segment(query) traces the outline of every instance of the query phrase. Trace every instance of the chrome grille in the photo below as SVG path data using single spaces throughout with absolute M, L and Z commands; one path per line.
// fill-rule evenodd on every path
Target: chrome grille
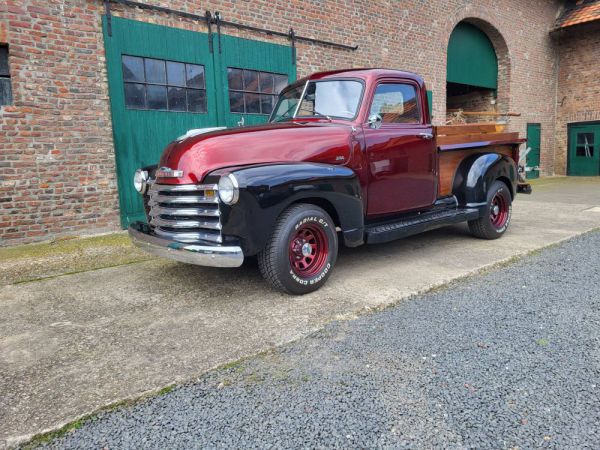
M 197 185 L 193 184 L 175 185 L 158 184 L 153 183 L 148 190 L 149 222 L 154 228 L 154 234 L 179 242 L 188 243 L 200 241 L 222 242 L 220 215 L 217 185 Z

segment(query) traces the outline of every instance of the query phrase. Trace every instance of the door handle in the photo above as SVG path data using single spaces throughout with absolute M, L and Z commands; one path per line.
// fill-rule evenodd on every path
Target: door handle
M 419 133 L 418 136 L 422 138 L 422 139 L 429 140 L 433 139 L 433 134 L 431 133 Z

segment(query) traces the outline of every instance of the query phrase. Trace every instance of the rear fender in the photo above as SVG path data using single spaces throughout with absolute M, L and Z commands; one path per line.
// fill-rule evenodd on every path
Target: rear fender
M 460 164 L 454 177 L 453 188 L 453 193 L 457 198 L 459 205 L 466 207 L 479 207 L 484 206 L 487 202 L 487 191 L 493 182 L 500 179 L 507 184 L 512 197 L 514 199 L 517 182 L 517 167 L 513 159 L 505 155 L 494 153 L 481 153 L 465 158 Z
M 254 255 L 264 248 L 280 214 L 291 204 L 304 202 L 316 204 L 328 210 L 343 232 L 345 244 L 349 246 L 356 246 L 363 243 L 364 227 L 363 202 L 359 180 L 353 170 L 343 166 L 314 163 L 282 163 L 238 168 L 213 172 L 207 177 L 206 182 L 218 182 L 218 177 L 225 173 L 233 173 L 239 182 L 240 195 L 238 202 L 231 206 L 221 205 L 223 230 L 223 236 L 235 236 L 239 238 L 245 255 Z

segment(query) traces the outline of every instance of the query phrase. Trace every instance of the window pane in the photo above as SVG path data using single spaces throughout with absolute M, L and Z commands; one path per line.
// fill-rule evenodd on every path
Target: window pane
M 590 145 L 594 144 L 594 134 L 592 133 L 578 133 L 577 136 L 577 144 L 580 145 Z
M 146 82 L 151 83 L 166 84 L 165 60 L 160 60 L 145 58 L 145 66 Z
M 244 90 L 251 91 L 255 92 L 259 90 L 258 72 L 248 70 L 244 70 L 243 72 L 244 86 Z
M 198 112 L 203 113 L 207 111 L 206 104 L 206 92 L 203 90 L 187 89 L 187 110 L 190 112 Z
M 205 88 L 204 70 L 204 66 L 198 65 L 186 64 L 186 68 L 187 84 L 188 87 L 201 88 Z
M 125 103 L 127 107 L 132 108 L 142 109 L 146 108 L 145 91 L 145 87 L 143 84 L 125 83 Z
M 177 86 L 186 86 L 185 75 L 185 64 L 176 62 L 170 62 L 170 60 L 167 64 L 167 75 L 168 85 Z
M 124 81 L 145 82 L 144 73 L 143 58 L 128 56 L 122 56 L 122 63 L 123 77 Z
M 12 90 L 11 85 L 10 78 L 0 78 L 0 105 L 7 105 L 12 104 Z
M 0 46 L 0 75 L 3 76 L 10 76 L 8 60 L 8 47 L 6 46 Z
M 243 90 L 242 74 L 242 70 L 238 69 L 228 68 L 228 82 L 230 90 Z
M 274 79 L 273 75 L 274 74 L 261 72 L 259 75 L 260 87 L 260 92 L 265 93 L 273 93 L 274 83 Z
M 576 156 L 586 157 L 591 158 L 594 156 L 594 147 L 589 145 L 585 146 L 577 146 L 576 149 Z
M 246 113 L 260 113 L 260 96 L 257 94 L 245 93 L 244 96 L 245 97 Z
M 417 100 L 415 86 L 404 84 L 383 84 L 378 86 L 374 96 L 370 114 L 379 114 L 382 118 L 383 123 L 416 123 L 420 122 L 420 113 Z
M 186 111 L 186 89 L 178 87 L 168 87 L 168 109 L 171 111 Z
M 233 112 L 238 112 L 243 113 L 244 111 L 244 97 L 243 93 L 239 92 L 234 92 L 230 91 L 229 93 L 230 107 L 230 111 Z
M 165 86 L 147 85 L 147 97 L 148 109 L 163 110 L 167 110 L 167 91 Z
M 260 96 L 261 100 L 261 113 L 264 114 L 270 114 L 273 108 L 274 102 L 274 101 L 276 97 L 271 95 L 262 95 Z
M 274 74 L 274 94 L 278 94 L 287 86 L 288 82 L 288 77 L 285 75 Z

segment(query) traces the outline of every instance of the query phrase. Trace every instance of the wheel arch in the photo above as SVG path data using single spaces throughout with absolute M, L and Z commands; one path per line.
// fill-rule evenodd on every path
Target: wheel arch
M 221 174 L 228 172 L 234 174 L 238 180 L 240 191 L 239 200 L 235 205 L 223 208 L 223 234 L 240 237 L 245 255 L 253 255 L 263 249 L 278 217 L 291 205 L 303 203 L 312 204 L 321 208 L 330 215 L 336 226 L 341 228 L 345 245 L 356 246 L 363 243 L 364 227 L 364 212 L 361 187 L 357 175 L 348 167 L 316 163 L 277 163 L 242 167 L 227 171 L 223 170 L 211 173 L 210 180 L 215 182 Z
M 453 193 L 457 198 L 459 205 L 467 207 L 479 207 L 485 204 L 487 200 L 487 191 L 494 181 L 498 180 L 502 181 L 506 184 L 510 191 L 511 199 L 514 199 L 517 180 L 517 167 L 513 159 L 505 155 L 497 153 L 490 152 L 488 153 L 479 153 L 465 158 L 459 165 L 454 177 L 453 186 Z

